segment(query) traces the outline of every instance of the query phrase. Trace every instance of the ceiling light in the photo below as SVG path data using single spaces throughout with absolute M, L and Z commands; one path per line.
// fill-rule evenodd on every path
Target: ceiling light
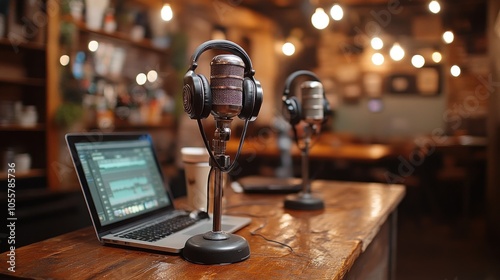
M 460 76 L 461 72 L 461 70 L 459 66 L 455 65 L 454 65 L 450 68 L 450 72 L 452 76 L 456 77 Z
M 380 53 L 375 53 L 373 54 L 371 59 L 373 64 L 376 65 L 381 65 L 383 64 L 385 60 L 384 56 Z
M 439 2 L 434 0 L 429 3 L 428 7 L 431 12 L 435 14 L 439 13 L 441 9 L 440 3 Z
M 371 39 L 371 45 L 373 49 L 378 50 L 382 49 L 384 44 L 381 38 L 377 37 L 375 37 Z
M 436 51 L 437 52 L 433 52 L 432 55 L 432 59 L 435 63 L 439 63 L 442 59 L 442 57 L 441 53 Z
M 425 60 L 423 56 L 421 55 L 414 55 L 411 60 L 412 65 L 417 68 L 420 68 L 424 66 L 425 62 Z
M 294 44 L 290 42 L 287 42 L 283 44 L 282 49 L 283 54 L 287 55 L 285 56 L 290 56 L 294 54 L 295 52 L 295 48 Z
M 445 43 L 449 44 L 453 42 L 454 40 L 454 35 L 452 31 L 447 31 L 443 33 L 442 37 L 445 42 Z
M 166 3 L 165 2 L 161 10 L 161 17 L 164 21 L 168 21 L 172 20 L 173 16 L 173 12 L 171 7 L 170 4 Z
M 403 48 L 401 47 L 399 43 L 394 43 L 394 44 L 391 48 L 389 53 L 391 58 L 395 61 L 399 61 L 403 59 L 405 55 L 405 52 Z
M 329 22 L 329 18 L 328 16 L 322 8 L 317 8 L 311 18 L 311 21 L 313 25 L 316 29 L 324 29 L 328 26 Z
M 339 21 L 343 18 L 344 12 L 343 14 L 343 10 L 341 6 L 337 4 L 334 4 L 330 10 L 330 14 L 333 20 Z

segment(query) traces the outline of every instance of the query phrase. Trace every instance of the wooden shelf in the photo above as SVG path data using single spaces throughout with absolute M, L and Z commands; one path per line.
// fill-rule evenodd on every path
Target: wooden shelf
M 3 151 L 11 147 L 17 152 L 31 155 L 32 169 L 22 172 L 16 167 L 16 179 L 35 182 L 44 188 L 56 187 L 61 182 L 53 172 L 49 172 L 50 165 L 58 160 L 58 143 L 55 139 L 60 136 L 53 120 L 59 104 L 59 81 L 56 76 L 60 74 L 59 62 L 60 52 L 58 47 L 60 36 L 58 15 L 53 14 L 54 10 L 57 14 L 61 5 L 60 1 L 41 0 L 23 5 L 17 5 L 18 1 L 8 1 L 9 13 L 15 17 L 31 19 L 33 15 L 39 15 L 45 19 L 43 24 L 36 24 L 36 17 L 34 29 L 19 33 L 21 29 L 27 26 L 11 17 L 5 29 L 5 34 L 12 34 L 16 33 L 16 37 L 0 37 L 0 67 L 1 71 L 0 80 L 1 95 L 2 99 L 13 103 L 19 102 L 25 106 L 34 106 L 38 114 L 38 122 L 30 126 L 24 126 L 13 120 L 7 124 L 0 124 L 1 146 Z M 8 174 L 4 171 L 0 171 L 0 180 L 6 180 Z M 50 13 L 45 8 L 51 4 L 55 9 Z
M 107 39 L 119 40 L 131 46 L 141 48 L 149 51 L 153 51 L 158 53 L 163 54 L 168 51 L 168 48 L 162 48 L 156 47 L 152 44 L 151 40 L 146 38 L 139 41 L 132 40 L 128 34 L 119 32 L 115 32 L 109 33 L 102 30 L 95 30 L 87 28 L 85 23 L 81 21 L 76 21 L 70 16 L 63 16 L 62 18 L 65 22 L 74 24 L 81 32 L 85 32 L 91 34 L 97 35 Z
M 125 124 L 115 125 L 115 130 L 155 130 L 168 129 L 172 128 L 172 124 L 168 123 L 163 123 L 165 124 L 139 124 L 135 125 L 133 124 L 127 125 Z
M 159 130 L 166 129 L 164 130 L 173 129 L 171 128 L 175 125 L 174 124 L 169 122 L 162 122 L 164 123 L 154 124 L 137 124 L 121 123 L 115 124 L 112 128 L 113 131 L 128 131 L 153 130 Z M 94 130 L 98 130 L 102 128 L 100 128 L 96 126 L 92 126 L 87 129 Z
M 24 126 L 17 124 L 9 124 L 7 125 L 0 125 L 0 131 L 44 131 L 45 129 L 45 125 L 43 124 L 37 124 L 34 126 Z
M 5 38 L 0 38 L 0 46 L 6 47 L 10 47 L 14 50 L 17 48 L 33 50 L 45 51 L 47 49 L 46 48 L 45 44 L 33 42 L 16 42 L 17 45 L 15 45 L 9 39 Z
M 46 85 L 46 80 L 42 78 L 36 78 L 16 77 L 8 77 L 2 76 L 4 77 L 0 77 L 0 83 L 6 83 L 15 85 L 26 86 L 31 86 L 42 87 Z
M 35 178 L 39 177 L 43 177 L 47 174 L 46 173 L 45 169 L 31 169 L 31 170 L 23 172 L 18 172 L 14 173 L 15 177 L 11 177 L 11 178 L 15 178 L 16 180 L 21 179 Z M 8 179 L 8 176 L 5 170 L 0 175 L 0 180 L 4 180 Z

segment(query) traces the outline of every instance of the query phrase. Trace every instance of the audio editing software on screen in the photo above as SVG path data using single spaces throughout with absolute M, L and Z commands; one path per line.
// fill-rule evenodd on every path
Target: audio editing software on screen
M 127 217 L 135 216 L 170 203 L 165 191 L 161 175 L 158 171 L 153 153 L 147 140 L 135 140 L 134 141 L 97 143 L 81 143 L 76 146 L 90 191 L 99 194 L 93 197 L 100 197 L 94 200 L 101 224 L 104 225 L 121 220 Z

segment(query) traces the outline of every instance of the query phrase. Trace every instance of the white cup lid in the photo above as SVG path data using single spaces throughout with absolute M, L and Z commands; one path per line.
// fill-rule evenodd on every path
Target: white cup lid
M 182 147 L 181 150 L 182 160 L 185 162 L 195 163 L 202 162 L 208 162 L 209 160 L 209 155 L 207 150 L 203 147 Z

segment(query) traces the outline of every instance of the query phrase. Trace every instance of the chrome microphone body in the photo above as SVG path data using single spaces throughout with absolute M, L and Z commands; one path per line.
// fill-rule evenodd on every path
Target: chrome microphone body
M 237 56 L 229 54 L 222 54 L 214 57 L 211 62 L 210 87 L 212 95 L 212 109 L 211 113 L 215 118 L 230 119 L 239 114 L 242 108 L 243 92 L 243 85 L 245 65 L 242 59 Z
M 306 81 L 301 84 L 301 94 L 302 112 L 303 120 L 310 124 L 319 124 L 323 122 L 325 115 L 323 103 L 324 95 L 323 87 L 321 83 L 317 81 Z

